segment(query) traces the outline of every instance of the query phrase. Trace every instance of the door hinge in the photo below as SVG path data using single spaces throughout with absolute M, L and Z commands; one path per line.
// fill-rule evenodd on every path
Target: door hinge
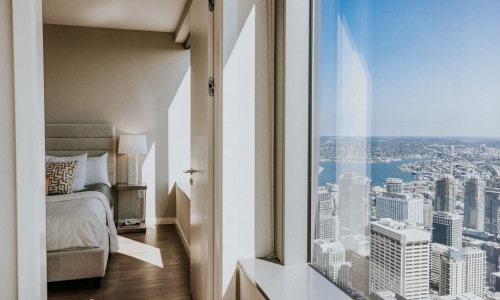
M 214 87 L 215 89 L 214 78 L 212 77 L 210 77 L 208 82 L 208 86 L 209 96 L 212 97 L 214 96 Z
M 208 0 L 209 11 L 212 12 L 214 11 L 214 0 Z

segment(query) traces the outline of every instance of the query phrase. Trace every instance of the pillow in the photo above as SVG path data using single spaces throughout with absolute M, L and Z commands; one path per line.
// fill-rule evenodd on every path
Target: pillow
M 50 179 L 50 176 L 48 175 L 46 175 L 46 197 L 48 194 L 48 187 Z
M 73 180 L 78 163 L 77 161 L 70 161 L 68 162 L 50 162 L 46 163 L 46 175 L 50 176 L 48 187 L 48 195 L 56 195 L 72 193 Z
M 109 181 L 107 166 L 108 152 L 102 155 L 97 157 L 88 157 L 87 160 L 86 170 L 85 185 L 88 185 L 97 183 L 101 183 L 105 184 L 111 188 L 111 184 Z
M 78 165 L 76 169 L 76 172 L 74 176 L 72 190 L 74 192 L 79 191 L 84 189 L 86 174 L 86 170 L 87 154 L 85 154 L 69 157 L 62 157 L 48 156 L 48 162 L 62 162 L 77 161 Z M 47 155 L 46 157 L 46 163 L 47 161 Z

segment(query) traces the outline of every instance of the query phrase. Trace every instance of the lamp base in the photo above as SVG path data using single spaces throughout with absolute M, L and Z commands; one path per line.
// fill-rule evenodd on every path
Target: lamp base
M 138 184 L 138 156 L 136 155 L 128 155 L 128 179 L 127 183 L 130 184 Z

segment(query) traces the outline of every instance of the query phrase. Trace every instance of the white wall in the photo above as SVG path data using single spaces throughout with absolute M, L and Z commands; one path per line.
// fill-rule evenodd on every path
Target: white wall
M 268 256 L 272 249 L 270 215 L 271 197 L 269 119 L 268 112 L 269 97 L 268 58 L 268 44 L 267 1 L 261 0 L 223 1 L 223 75 L 222 108 L 223 129 L 222 134 L 222 148 L 223 158 L 222 175 L 223 179 L 222 196 L 223 231 L 222 236 L 222 293 L 228 299 L 233 296 L 225 294 L 235 270 L 237 260 L 241 259 Z
M 4 299 L 17 299 L 17 268 L 16 261 L 17 257 L 16 218 L 16 211 L 15 148 L 14 96 L 13 60 L 12 19 L 12 9 L 10 0 L 0 0 L 0 64 L 2 67 L 0 69 L 0 139 L 2 142 L 2 147 L 0 147 L 0 171 L 0 184 L 2 209 L 0 209 L 0 217 L 2 220 L 2 229 L 0 232 L 0 239 L 2 242 L 2 248 L 0 252 L 0 290 Z
M 184 137 L 189 137 L 190 129 L 185 126 L 185 117 L 189 121 L 189 104 L 190 100 L 189 51 L 173 41 L 173 34 L 139 31 L 90 28 L 68 26 L 44 25 L 45 91 L 46 123 L 111 123 L 116 125 L 117 134 L 147 134 L 149 155 L 140 157 L 139 162 L 143 180 L 148 184 L 147 199 L 147 220 L 152 221 L 156 218 L 175 218 L 175 194 L 173 183 L 184 176 L 180 170 L 190 168 L 185 159 L 189 156 L 189 148 L 183 149 L 186 145 Z M 118 155 L 117 174 L 117 182 L 126 182 L 127 161 L 125 155 Z M 120 199 L 119 220 L 127 217 L 133 209 L 133 197 Z M 172 159 L 183 164 L 174 165 L 169 157 L 170 150 L 176 157 L 180 153 L 185 155 Z M 172 115 L 181 123 L 171 121 Z

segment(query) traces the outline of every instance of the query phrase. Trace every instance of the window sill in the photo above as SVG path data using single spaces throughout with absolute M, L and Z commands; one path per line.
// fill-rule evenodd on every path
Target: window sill
M 340 300 L 345 299 L 353 299 L 313 269 L 308 264 L 290 267 L 272 263 L 257 259 L 246 259 L 238 262 L 241 269 L 246 275 L 267 299 L 307 300 L 326 299 L 336 299 Z

